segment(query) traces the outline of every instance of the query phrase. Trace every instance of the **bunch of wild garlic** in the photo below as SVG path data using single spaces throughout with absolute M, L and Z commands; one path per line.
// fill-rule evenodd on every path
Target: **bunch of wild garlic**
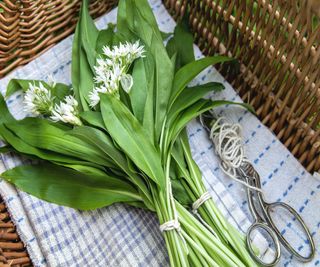
M 90 210 L 120 202 L 147 209 L 156 213 L 159 219 L 159 226 L 164 235 L 170 260 L 171 266 L 255 266 L 245 247 L 242 236 L 226 222 L 207 193 L 198 167 L 192 158 L 185 128 L 188 122 L 207 110 L 228 103 L 224 101 L 214 101 L 203 98 L 209 91 L 223 89 L 219 83 L 208 83 L 188 88 L 189 82 L 208 66 L 230 60 L 224 57 L 209 57 L 195 61 L 192 46 L 193 40 L 183 24 L 177 26 L 173 36 L 165 47 L 153 14 L 146 0 L 120 0 L 116 31 L 111 25 L 107 30 L 98 31 L 88 13 L 88 0 L 83 3 L 73 43 L 72 60 L 72 87 L 60 83 L 22 80 L 12 80 L 8 85 L 7 96 L 20 89 L 25 92 L 24 102 L 27 111 L 34 116 L 17 121 L 9 113 L 4 100 L 0 98 L 0 137 L 8 144 L 8 148 L 18 153 L 40 160 L 37 165 L 19 166 L 2 174 L 3 178 L 25 191 L 47 201 L 83 210 Z M 192 206 L 196 217 L 187 209 Z

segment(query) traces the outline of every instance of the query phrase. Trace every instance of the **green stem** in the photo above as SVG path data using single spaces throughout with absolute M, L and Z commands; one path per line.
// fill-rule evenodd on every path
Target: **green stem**
M 220 267 L 214 260 L 214 259 L 207 254 L 207 252 L 196 243 L 184 232 L 183 233 L 184 238 L 190 243 L 190 244 L 194 249 L 198 251 L 201 256 L 202 256 L 209 262 L 210 266 L 216 267 Z
M 194 235 L 198 237 L 205 247 L 212 249 L 213 256 L 217 256 L 221 258 L 221 259 L 226 265 L 224 266 L 245 266 L 238 257 L 237 258 L 233 252 L 219 240 L 187 211 L 177 202 L 176 206 L 180 215 L 181 223 L 186 230 L 190 236 Z

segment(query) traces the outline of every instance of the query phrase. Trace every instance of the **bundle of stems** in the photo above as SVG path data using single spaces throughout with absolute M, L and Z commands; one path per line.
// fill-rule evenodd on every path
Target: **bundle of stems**
M 204 202 L 198 210 L 198 217 L 188 210 L 206 191 L 199 168 L 193 160 L 186 132 L 187 123 L 204 112 L 230 102 L 202 98 L 209 92 L 224 89 L 221 84 L 213 82 L 192 87 L 187 86 L 201 71 L 214 64 L 226 62 L 229 58 L 220 56 L 204 58 L 196 61 L 194 57 L 192 35 L 188 32 L 186 23 L 181 22 L 164 47 L 164 38 L 169 36 L 160 32 L 147 0 L 123 0 L 119 2 L 117 25 L 110 25 L 107 29 L 98 31 L 88 12 L 88 0 L 84 0 L 74 38 L 72 54 L 72 85 L 50 82 L 12 79 L 7 88 L 7 97 L 19 90 L 23 90 L 25 108 L 32 116 L 17 121 L 9 112 L 4 99 L 0 96 L 0 138 L 8 145 L 1 151 L 11 151 L 36 160 L 35 164 L 20 166 L 5 172 L 1 176 L 22 190 L 47 201 L 83 210 L 96 209 L 120 202 L 155 212 L 158 216 L 160 229 L 164 235 L 171 266 L 256 266 L 246 249 L 243 236 L 225 220 L 211 199 Z

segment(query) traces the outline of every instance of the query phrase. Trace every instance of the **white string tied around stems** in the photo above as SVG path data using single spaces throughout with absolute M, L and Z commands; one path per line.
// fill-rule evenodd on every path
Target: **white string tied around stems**
M 166 231 L 177 230 L 178 232 L 181 231 L 181 227 L 179 221 L 177 219 L 173 219 L 173 220 L 168 221 L 160 225 L 160 231 L 162 232 Z
M 169 231 L 176 230 L 184 245 L 187 256 L 189 254 L 189 250 L 187 244 L 187 243 L 181 232 L 182 231 L 180 223 L 178 219 L 178 215 L 174 201 L 174 199 L 172 191 L 172 185 L 170 180 L 169 179 L 168 184 L 169 196 L 173 211 L 174 219 L 165 222 L 159 226 L 159 228 L 162 233 L 165 231 Z
M 209 192 L 206 192 L 200 196 L 192 205 L 192 211 L 194 214 L 198 213 L 198 210 L 202 204 L 211 198 L 212 198 Z
M 244 148 L 242 142 L 241 132 L 241 128 L 240 124 L 231 124 L 226 122 L 222 122 L 225 118 L 219 117 L 212 126 L 210 133 L 210 138 L 213 142 L 215 146 L 215 150 L 217 154 L 221 160 L 220 166 L 224 173 L 234 180 L 240 183 L 253 190 L 261 192 L 263 191 L 259 188 L 253 186 L 238 178 L 237 171 L 242 165 L 249 162 L 244 153 Z
M 216 233 L 212 228 L 201 216 L 198 212 L 198 209 L 208 200 L 212 198 L 212 197 L 209 192 L 204 192 L 192 205 L 192 212 L 206 228 L 215 236 L 220 240 L 219 236 Z

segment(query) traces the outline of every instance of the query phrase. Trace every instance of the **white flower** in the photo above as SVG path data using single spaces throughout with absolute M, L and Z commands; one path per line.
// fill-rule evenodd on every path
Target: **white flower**
M 25 111 L 32 114 L 36 116 L 43 115 L 49 115 L 51 112 L 53 108 L 53 103 L 54 97 L 51 96 L 51 92 L 40 82 L 38 85 L 30 83 L 29 84 L 29 88 L 26 92 L 24 97 Z
M 106 88 L 102 86 L 101 87 L 97 87 L 93 89 L 94 90 L 90 92 L 89 97 L 90 101 L 90 105 L 91 107 L 95 107 L 100 102 L 100 98 L 99 93 L 108 93 L 107 88 Z
M 74 97 L 70 95 L 64 98 L 64 101 L 61 101 L 60 104 L 56 104 L 53 110 L 52 109 L 52 114 L 50 117 L 54 122 L 60 121 L 74 125 L 82 125 L 82 123 L 80 119 L 79 118 L 78 103 Z
M 140 45 L 139 41 L 133 43 L 125 42 L 127 43 L 121 43 L 117 46 L 114 46 L 111 48 L 107 46 L 103 47 L 103 53 L 107 58 L 105 59 L 101 58 L 97 59 L 97 65 L 94 67 L 95 73 L 94 81 L 95 85 L 92 91 L 89 95 L 90 101 L 90 106 L 95 107 L 100 101 L 100 93 L 112 94 L 119 98 L 119 92 L 120 84 L 125 92 L 129 93 L 133 85 L 133 79 L 131 75 L 127 74 L 127 72 L 134 60 L 140 57 L 143 57 L 144 47 Z
M 56 81 L 53 76 L 54 75 L 50 74 L 47 76 L 47 84 L 52 88 L 54 88 L 56 85 Z
M 130 47 L 131 53 L 131 54 L 135 60 L 136 59 L 142 57 L 144 57 L 144 51 L 145 53 L 144 46 L 140 46 L 140 45 L 139 41 L 134 42 L 136 43 L 131 44 L 131 49 Z
M 118 61 L 122 61 L 124 65 L 129 65 L 136 59 L 140 57 L 143 57 L 144 51 L 144 46 L 140 46 L 139 40 L 134 43 L 125 42 L 127 43 L 121 43 L 117 46 L 113 46 L 111 50 L 111 48 L 107 46 L 103 47 L 103 51 L 104 55 L 113 60 L 113 61 L 118 60 Z
M 113 51 L 114 50 L 111 50 L 109 46 L 104 46 L 103 49 L 104 56 L 105 55 L 110 58 L 116 57 L 115 56 L 115 55 Z

